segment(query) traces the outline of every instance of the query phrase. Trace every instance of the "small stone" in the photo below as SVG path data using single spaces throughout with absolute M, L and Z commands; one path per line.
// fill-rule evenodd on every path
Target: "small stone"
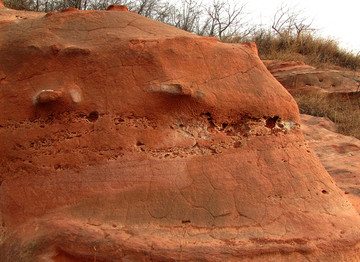
M 49 90 L 42 90 L 41 92 L 34 97 L 34 104 L 43 104 L 57 101 L 59 99 L 62 97 L 62 93 L 61 91 Z
M 107 9 L 107 11 L 126 11 L 124 12 L 128 11 L 128 8 L 124 5 L 110 5 Z

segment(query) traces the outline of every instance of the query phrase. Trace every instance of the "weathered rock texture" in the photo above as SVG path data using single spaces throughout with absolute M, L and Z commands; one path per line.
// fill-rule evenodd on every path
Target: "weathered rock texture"
M 216 39 L 200 37 L 145 18 L 130 12 L 119 12 L 115 7 L 112 11 L 69 11 L 31 15 L 26 19 L 5 19 L 0 28 L 1 160 L 0 180 L 1 236 L 0 261 L 9 261 L 148 261 L 237 261 L 241 260 L 274 261 L 352 261 L 359 259 L 360 221 L 359 216 L 318 160 L 306 142 L 299 128 L 298 108 L 291 96 L 272 76 L 261 62 L 252 45 L 218 43 Z M 0 12 L 11 12 L 3 7 Z
M 356 81 L 356 79 L 360 80 L 360 74 L 355 72 L 350 73 L 343 70 L 317 69 L 317 68 L 307 65 L 303 62 L 297 61 L 264 60 L 263 62 L 269 70 L 279 82 L 291 92 L 317 91 L 329 94 L 333 93 L 336 94 L 351 94 L 358 91 L 359 81 Z
M 316 153 L 321 162 L 329 173 L 334 179 L 337 185 L 340 187 L 350 200 L 358 212 L 360 212 L 360 140 L 350 136 L 346 136 L 336 133 L 335 124 L 329 119 L 321 117 L 317 117 L 301 114 L 301 123 L 304 134 L 310 146 Z

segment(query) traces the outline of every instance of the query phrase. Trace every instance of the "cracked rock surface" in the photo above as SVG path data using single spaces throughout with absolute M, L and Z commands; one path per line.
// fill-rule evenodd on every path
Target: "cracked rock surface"
M 321 162 L 329 173 L 334 179 L 337 185 L 341 188 L 358 212 L 360 212 L 360 179 L 359 175 L 360 165 L 360 140 L 354 137 L 342 135 L 336 132 L 336 128 L 334 123 L 330 119 L 322 117 L 318 117 L 302 114 L 301 117 L 301 122 L 302 130 L 310 146 L 316 153 Z
M 353 207 L 320 163 L 306 142 L 301 131 L 297 105 L 289 93 L 273 77 L 260 60 L 253 45 L 220 43 L 211 38 L 200 37 L 140 16 L 131 12 L 120 12 L 121 8 L 114 8 L 110 11 L 84 11 L 70 10 L 45 14 L 24 13 L 25 20 L 14 19 L 15 11 L 0 7 L 0 45 L 0 90 L 1 94 L 0 137 L 2 142 L 0 165 L 0 261 L 313 261 L 359 261 L 360 218 Z

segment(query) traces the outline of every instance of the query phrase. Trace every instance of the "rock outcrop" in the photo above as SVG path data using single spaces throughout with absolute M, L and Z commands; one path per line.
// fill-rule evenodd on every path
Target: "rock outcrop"
M 291 92 L 301 92 L 316 91 L 328 94 L 351 94 L 359 91 L 360 74 L 355 72 L 349 73 L 343 70 L 325 69 L 320 69 L 307 65 L 303 62 L 299 61 L 289 61 L 267 60 L 263 60 L 264 63 L 268 69 L 281 84 Z
M 329 173 L 334 179 L 337 185 L 343 190 L 358 212 L 360 212 L 360 178 L 359 174 L 360 168 L 360 140 L 350 136 L 346 136 L 336 133 L 336 128 L 334 123 L 330 120 L 326 118 L 301 114 L 302 129 L 307 140 L 310 146 L 316 153 L 321 162 Z
M 0 88 L 1 92 L 0 137 L 2 142 L 0 173 L 0 218 L 1 222 L 0 261 L 200 261 L 234 261 L 245 260 L 268 261 L 335 261 L 360 259 L 360 217 L 308 146 L 299 127 L 300 122 L 297 105 L 291 96 L 272 76 L 257 56 L 253 45 L 219 43 L 213 38 L 200 37 L 117 8 L 107 11 L 79 11 L 74 9 L 46 14 L 28 14 L 26 19 L 13 19 L 16 11 L 0 8 L 3 19 L 0 23 Z

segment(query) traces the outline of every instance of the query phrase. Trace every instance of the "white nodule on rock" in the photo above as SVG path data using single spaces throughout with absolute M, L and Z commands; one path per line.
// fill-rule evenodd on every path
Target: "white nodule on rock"
M 177 84 L 169 83 L 171 84 L 166 84 L 154 85 L 150 86 L 148 90 L 151 92 L 168 93 L 168 94 L 177 95 L 192 95 L 192 90 L 181 85 L 182 84 Z
M 285 130 L 289 131 L 293 129 L 294 128 L 298 128 L 298 126 L 291 121 L 281 121 L 281 125 L 283 130 Z
M 78 90 L 74 89 L 73 89 L 69 91 L 70 95 L 70 96 L 73 102 L 76 103 L 80 103 L 82 101 L 82 97 L 80 92 Z

